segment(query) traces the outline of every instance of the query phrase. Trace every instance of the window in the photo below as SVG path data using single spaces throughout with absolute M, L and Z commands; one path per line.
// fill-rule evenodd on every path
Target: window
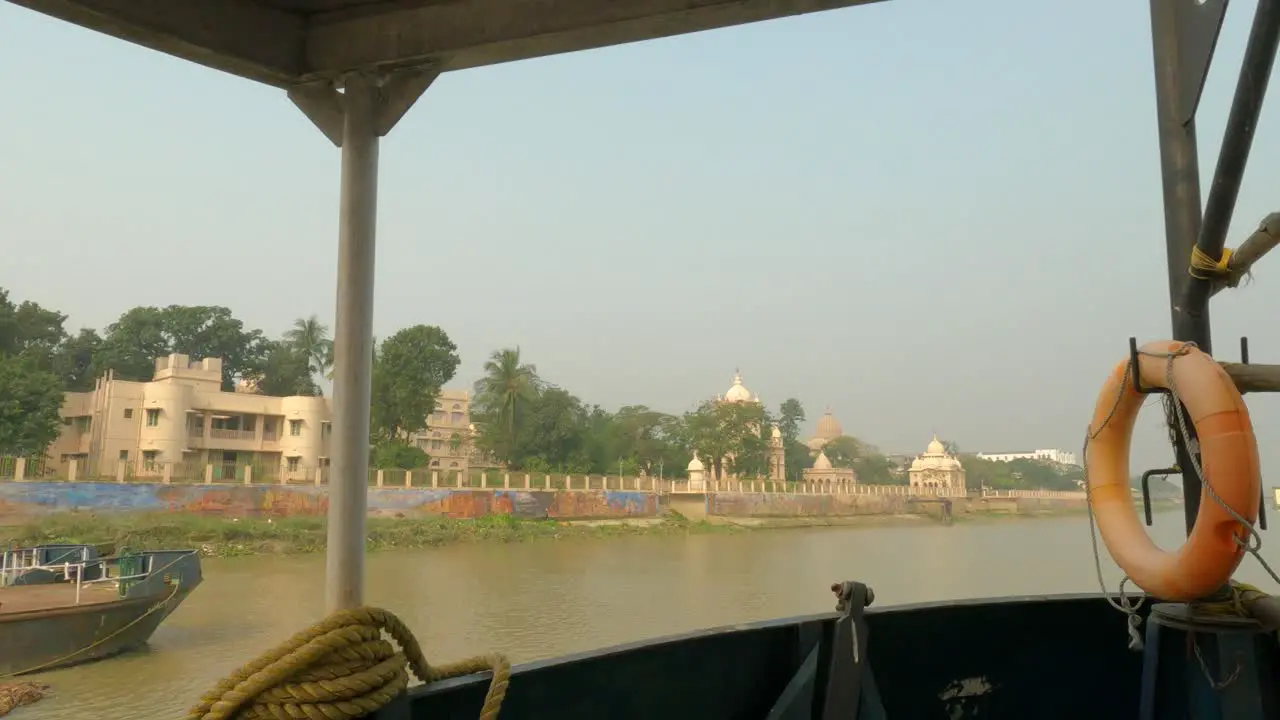
M 295 456 L 286 458 L 287 467 L 287 471 L 292 473 L 299 471 L 299 466 L 300 458 Z
M 289 419 L 289 434 L 292 436 L 301 436 L 302 421 L 297 419 Z
M 146 411 L 146 427 L 157 427 L 159 423 L 160 410 L 156 408 L 148 408 Z
M 65 417 L 61 419 L 64 426 L 71 426 L 74 421 L 74 417 Z
M 123 411 L 123 417 L 126 419 L 131 419 L 133 416 L 133 408 L 125 408 Z
M 148 451 L 143 451 L 142 456 L 144 467 L 148 469 L 154 469 L 158 456 L 158 451 L 152 450 L 146 450 Z
M 127 461 L 129 458 L 129 450 L 120 450 L 118 456 L 120 461 Z

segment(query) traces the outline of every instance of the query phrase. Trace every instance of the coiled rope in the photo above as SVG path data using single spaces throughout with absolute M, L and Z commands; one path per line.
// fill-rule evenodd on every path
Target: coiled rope
M 409 686 L 409 672 L 426 683 L 488 671 L 493 673 L 479 720 L 497 720 L 510 680 L 510 662 L 501 654 L 482 656 L 435 667 L 429 665 L 416 638 L 402 621 L 386 609 L 361 607 L 334 613 L 226 677 L 189 712 L 187 720 L 349 720 L 367 715 L 387 705 Z M 397 643 L 399 651 L 383 636 L 383 630 Z
M 0 685 L 0 717 L 3 717 L 18 707 L 35 703 L 45 697 L 49 691 L 49 686 L 41 683 L 33 682 L 22 682 L 6 685 Z

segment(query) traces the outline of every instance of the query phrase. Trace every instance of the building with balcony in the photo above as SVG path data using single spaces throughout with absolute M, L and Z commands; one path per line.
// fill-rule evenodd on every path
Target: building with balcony
M 65 469 L 75 459 L 80 477 L 114 476 L 123 463 L 129 475 L 159 475 L 162 465 L 181 465 L 201 471 L 212 465 L 214 481 L 243 480 L 247 467 L 256 479 L 313 479 L 318 468 L 328 467 L 331 430 L 331 405 L 327 397 L 280 397 L 257 394 L 250 385 L 239 385 L 236 392 L 221 391 L 222 359 L 214 358 L 193 361 L 186 355 L 174 354 L 157 359 L 153 380 L 146 382 L 116 380 L 110 372 L 98 380 L 93 391 L 65 394 L 62 411 L 63 429 L 48 454 Z M 458 461 L 463 468 L 470 448 L 469 407 L 466 391 L 444 391 L 425 432 L 428 445 L 417 444 L 433 456 L 433 465 L 443 467 Z M 461 428 L 457 446 L 449 434 L 436 450 L 433 433 Z
M 427 419 L 427 428 L 411 436 L 411 442 L 431 456 L 430 467 L 443 471 L 466 471 L 471 465 L 473 428 L 470 418 L 470 393 L 465 390 L 443 389 L 437 401 L 435 410 Z

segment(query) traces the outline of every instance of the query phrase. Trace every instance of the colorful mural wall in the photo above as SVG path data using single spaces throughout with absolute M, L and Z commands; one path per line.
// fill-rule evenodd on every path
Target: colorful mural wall
M 240 517 L 318 516 L 328 512 L 328 488 L 324 486 L 283 486 L 171 485 L 143 483 L 77 482 L 0 483 L 0 523 L 22 522 L 43 514 L 74 510 L 102 512 L 168 512 Z M 458 518 L 476 518 L 494 513 L 523 518 L 596 519 L 657 516 L 659 509 L 658 495 L 649 492 L 592 490 L 586 491 L 469 490 L 418 488 L 368 488 L 369 514 L 399 516 L 434 515 Z

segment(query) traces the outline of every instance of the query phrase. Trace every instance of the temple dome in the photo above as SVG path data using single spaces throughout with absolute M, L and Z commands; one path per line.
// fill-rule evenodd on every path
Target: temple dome
M 816 438 L 824 440 L 830 440 L 844 435 L 841 424 L 835 419 L 829 407 L 818 421 L 816 429 Z
M 820 451 L 818 456 L 815 461 L 813 467 L 814 470 L 832 470 L 832 464 L 825 454 L 826 453 Z
M 690 462 L 687 467 L 687 471 L 701 471 L 705 469 L 703 464 L 695 454 Z
M 933 455 L 947 455 L 945 445 L 937 438 L 936 433 L 927 447 L 926 454 Z
M 740 373 L 735 373 L 732 387 L 724 394 L 724 402 L 737 403 L 753 402 L 753 398 L 752 394 L 744 385 Z

